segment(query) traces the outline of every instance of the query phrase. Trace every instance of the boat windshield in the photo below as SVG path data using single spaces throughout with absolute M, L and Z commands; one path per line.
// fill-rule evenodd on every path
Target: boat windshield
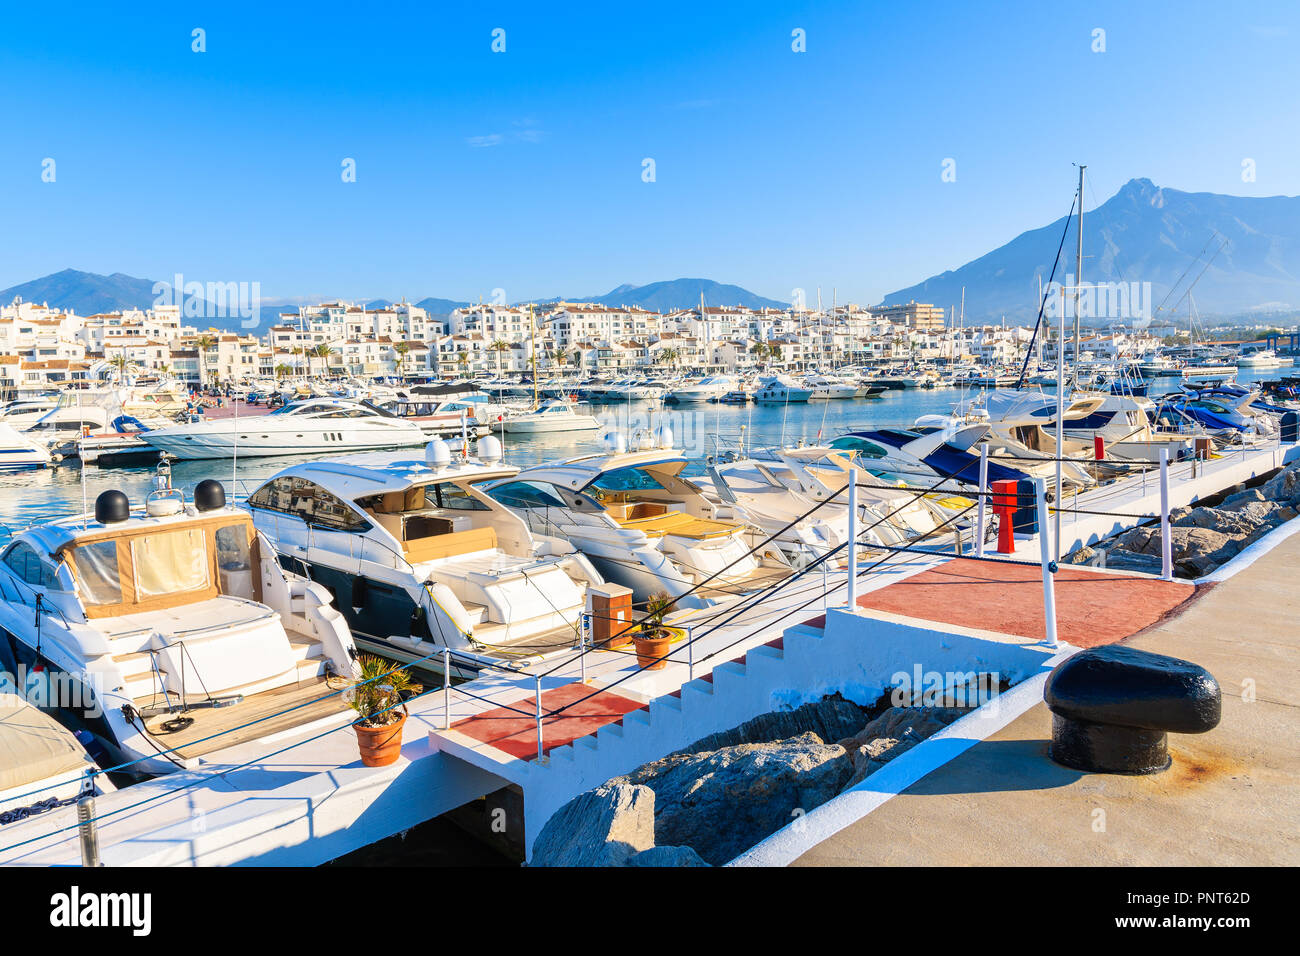
M 629 467 L 605 472 L 586 486 L 604 491 L 623 491 L 666 490 L 662 484 L 647 472 L 639 468 Z

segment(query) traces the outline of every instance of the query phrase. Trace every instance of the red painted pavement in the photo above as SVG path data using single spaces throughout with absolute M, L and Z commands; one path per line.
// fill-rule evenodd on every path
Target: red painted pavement
M 575 683 L 543 691 L 541 703 L 544 714 L 577 700 L 583 701 L 555 716 L 543 717 L 544 754 L 594 733 L 601 727 L 620 722 L 627 713 L 645 708 L 645 704 L 610 691 L 598 691 L 589 685 Z M 452 728 L 482 743 L 487 743 L 519 759 L 531 760 L 537 757 L 535 708 L 536 697 L 529 698 L 483 712 L 454 723 Z
M 1045 638 L 1041 570 L 1040 566 L 955 558 L 943 565 L 858 597 L 857 605 L 923 620 L 981 629 L 1033 639 Z M 1186 584 L 1091 571 L 1062 566 L 1055 576 L 1058 638 L 1072 645 L 1085 648 L 1118 642 L 1156 623 L 1193 596 L 1196 589 Z M 821 616 L 804 623 L 822 627 L 825 617 Z

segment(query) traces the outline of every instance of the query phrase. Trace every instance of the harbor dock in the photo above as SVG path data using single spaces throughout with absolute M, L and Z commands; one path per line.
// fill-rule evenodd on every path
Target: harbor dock
M 1268 716 L 1295 696 L 1277 688 L 1296 651 L 1281 623 L 1296 610 L 1283 580 L 1300 538 L 1214 588 L 1142 574 L 1064 566 L 1053 575 L 1058 646 L 1045 640 L 1042 547 L 1037 535 L 1023 535 L 1011 555 L 979 557 L 909 551 L 864 559 L 852 611 L 843 570 L 817 568 L 753 604 L 744 596 L 674 619 L 687 633 L 661 670 L 641 670 L 631 649 L 595 649 L 487 671 L 462 685 L 431 687 L 410 702 L 401 759 L 387 768 L 362 767 L 347 711 L 280 735 L 199 757 L 197 767 L 99 796 L 93 810 L 104 865 L 319 865 L 511 786 L 521 790 L 526 848 L 554 812 L 578 794 L 644 764 L 774 709 L 789 709 L 836 692 L 856 701 L 879 699 L 899 670 L 995 673 L 1012 688 L 842 795 L 757 847 L 740 862 L 923 862 L 942 839 L 918 841 L 915 828 L 924 813 L 946 823 L 960 813 L 983 821 L 989 845 L 1007 844 L 1005 857 L 985 850 L 962 862 L 1014 862 L 1034 857 L 1023 826 L 1006 822 L 1014 811 L 1046 832 L 1067 806 L 1174 785 L 1175 776 L 1104 782 L 1055 767 L 1041 753 L 1048 735 L 1041 691 L 1046 672 L 1080 648 L 1120 641 L 1200 661 L 1217 673 L 1229 699 L 1247 676 L 1258 681 L 1261 704 L 1225 703 L 1228 733 L 1179 744 L 1218 814 L 1249 813 L 1236 795 L 1294 783 L 1294 746 L 1258 781 L 1239 768 L 1270 732 L 1285 737 Z M 0 833 L 0 865 L 77 865 L 81 859 L 75 807 L 63 807 L 5 826 Z M 1173 484 L 1169 505 L 1194 502 L 1294 459 L 1297 447 L 1276 445 L 1206 463 Z M 1081 516 L 1074 537 L 1095 536 L 1161 504 L 1150 475 L 1109 490 L 1117 517 Z M 967 838 L 949 840 L 949 860 L 980 847 L 974 823 Z M 871 791 L 910 771 L 921 775 L 894 794 Z M 1085 819 L 1075 842 L 1055 853 L 1082 852 L 1091 834 Z M 1272 811 L 1278 821 L 1294 809 L 1294 799 L 1279 794 Z M 1245 629 L 1228 656 L 1224 627 Z M 825 839 L 804 844 L 820 826 Z M 1157 802 L 1146 813 L 1174 812 Z
M 1213 734 L 1172 738 L 1173 765 L 1166 773 L 1144 776 L 1082 774 L 1053 762 L 1046 756 L 1052 717 L 1041 698 L 1016 719 L 824 838 L 817 830 L 847 820 L 852 808 L 828 804 L 808 816 L 805 841 L 782 835 L 748 854 L 745 862 L 762 865 L 788 862 L 796 866 L 1001 865 L 1018 866 L 1297 865 L 1300 861 L 1300 750 L 1292 721 L 1300 699 L 1293 676 L 1300 670 L 1300 637 L 1295 626 L 1300 604 L 1294 588 L 1294 570 L 1300 560 L 1300 535 L 1293 535 L 1226 580 L 1197 585 L 1197 594 L 1166 619 L 1132 637 L 1128 646 L 1197 662 L 1211 671 L 1223 689 L 1223 721 Z M 862 795 L 885 795 L 890 787 L 883 776 L 862 782 Z M 1272 534 L 1281 536 L 1295 530 L 1283 527 Z

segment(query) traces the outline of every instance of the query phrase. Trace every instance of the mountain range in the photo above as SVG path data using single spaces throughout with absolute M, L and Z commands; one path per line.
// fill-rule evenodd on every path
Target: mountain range
M 1132 179 L 1105 203 L 1085 213 L 1083 221 L 1084 282 L 1151 283 L 1152 312 L 1165 300 L 1160 317 L 1186 316 L 1191 302 L 1201 314 L 1240 315 L 1300 309 L 1300 197 L 1239 197 L 1209 193 L 1191 193 L 1156 186 L 1148 179 Z M 966 321 L 1032 321 L 1038 310 L 1038 278 L 1046 285 L 1066 222 L 1065 217 L 1028 232 L 957 269 L 936 275 L 886 296 L 885 303 L 927 302 L 946 307 L 959 305 L 964 287 Z M 1055 282 L 1075 273 L 1075 221 L 1071 220 Z M 1189 301 L 1185 291 L 1194 283 Z
M 1149 313 L 1164 303 L 1157 317 L 1186 316 L 1191 301 L 1206 316 L 1244 316 L 1300 310 L 1300 197 L 1238 197 L 1209 193 L 1190 193 L 1155 185 L 1148 179 L 1132 179 L 1106 202 L 1084 214 L 1084 282 L 1151 283 L 1143 304 Z M 1038 310 L 1038 281 L 1047 282 L 1067 222 L 1065 217 L 1026 232 L 979 258 L 885 296 L 885 305 L 915 300 L 955 308 L 964 296 L 966 321 L 1032 321 Z M 87 315 L 130 308 L 147 308 L 155 302 L 154 281 L 118 273 L 103 275 L 67 269 L 0 291 L 0 303 L 8 304 L 17 296 Z M 700 278 L 681 278 L 642 285 L 624 284 L 597 296 L 557 296 L 543 301 L 599 302 L 667 312 L 699 305 L 738 305 L 753 308 L 785 308 L 787 303 L 762 297 L 741 287 Z M 329 300 L 331 295 L 261 300 L 262 323 L 273 321 L 276 311 Z M 1072 219 L 1055 276 L 1058 283 L 1074 272 L 1074 223 Z M 435 315 L 444 315 L 468 302 L 428 296 L 414 303 Z M 222 327 L 239 327 L 237 319 L 209 320 Z M 365 304 L 380 308 L 395 300 L 373 299 Z

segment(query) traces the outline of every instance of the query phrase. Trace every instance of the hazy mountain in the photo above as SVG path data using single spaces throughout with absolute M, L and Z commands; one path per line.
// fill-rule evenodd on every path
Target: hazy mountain
M 1183 295 L 1224 238 L 1228 240 L 1191 291 L 1200 313 L 1238 314 L 1300 308 L 1300 197 L 1238 197 L 1209 193 L 1190 193 L 1155 186 L 1149 179 L 1133 179 L 1108 201 L 1084 214 L 1084 282 L 1151 282 L 1152 312 L 1176 283 L 1178 289 L 1166 304 L 1162 317 L 1180 301 L 1176 315 L 1186 316 L 1188 304 Z M 976 260 L 885 296 L 886 305 L 915 301 L 957 307 L 964 286 L 966 321 L 1032 320 L 1037 312 L 1038 276 L 1046 283 L 1065 223 L 1065 218 L 1027 232 Z M 1057 282 L 1075 271 L 1075 225 L 1072 221 L 1057 273 Z
M 47 303 L 52 307 L 75 311 L 82 316 L 134 308 L 145 309 L 151 307 L 157 297 L 153 291 L 154 281 L 117 273 L 108 276 L 71 269 L 65 270 L 0 291 L 0 304 L 9 305 L 17 296 L 28 302 Z
M 598 302 L 612 306 L 639 306 L 648 310 L 665 312 L 699 306 L 702 293 L 706 306 L 744 306 L 750 308 L 786 308 L 789 304 L 757 295 L 736 285 L 718 283 L 712 280 L 695 278 L 682 278 L 637 286 L 624 283 L 604 295 L 581 297 L 555 297 L 570 302 Z

